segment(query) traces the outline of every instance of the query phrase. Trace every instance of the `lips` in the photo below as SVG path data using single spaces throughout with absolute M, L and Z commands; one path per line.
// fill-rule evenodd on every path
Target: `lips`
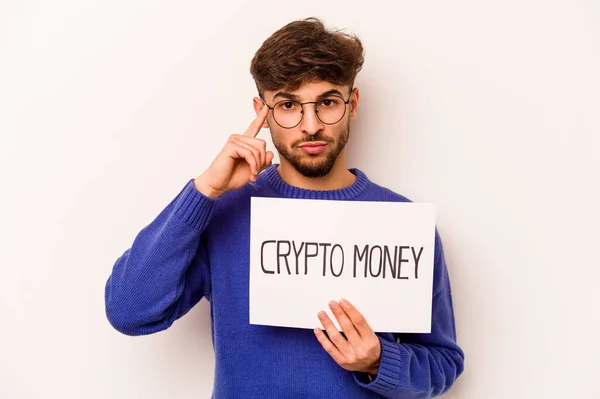
M 318 154 L 322 153 L 325 149 L 328 143 L 324 142 L 310 142 L 308 143 L 304 143 L 299 146 L 303 151 L 311 155 Z

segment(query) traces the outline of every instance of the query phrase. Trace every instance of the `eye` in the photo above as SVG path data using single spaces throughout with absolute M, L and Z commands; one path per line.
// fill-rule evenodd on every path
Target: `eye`
M 320 101 L 319 105 L 324 108 L 330 108 L 335 106 L 339 104 L 339 100 L 338 100 L 334 98 L 327 98 Z
M 296 102 L 292 101 L 283 101 L 279 103 L 278 102 L 277 108 L 281 110 L 282 111 L 294 111 L 296 108 L 297 110 L 298 105 Z

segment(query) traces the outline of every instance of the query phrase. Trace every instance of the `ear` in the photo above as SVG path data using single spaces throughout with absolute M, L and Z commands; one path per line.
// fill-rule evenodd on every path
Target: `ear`
M 262 108 L 266 106 L 265 104 L 260 97 L 254 97 L 253 101 L 253 105 L 256 115 L 258 116 Z M 268 120 L 268 115 L 264 122 L 262 128 L 267 128 L 269 127 Z
M 351 120 L 355 118 L 358 111 L 358 105 L 360 94 L 359 89 L 355 87 L 353 90 L 350 100 L 349 104 L 350 106 L 350 118 Z

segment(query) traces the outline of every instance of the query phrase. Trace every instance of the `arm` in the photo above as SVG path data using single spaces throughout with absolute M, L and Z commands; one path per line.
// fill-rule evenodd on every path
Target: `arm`
M 464 368 L 464 353 L 457 344 L 450 283 L 445 261 L 441 239 L 436 231 L 434 294 L 432 304 L 432 321 L 431 334 L 401 334 L 397 336 L 399 343 L 379 338 L 381 345 L 381 353 L 378 372 L 372 381 L 365 381 L 363 373 L 354 373 L 356 382 L 362 386 L 380 394 L 387 398 L 418 399 L 430 398 L 445 393 L 462 373 Z
M 186 313 L 204 296 L 210 295 L 210 273 L 202 235 L 208 224 L 212 211 L 217 200 L 204 195 L 194 187 L 194 180 L 190 180 L 172 202 L 147 226 L 139 232 L 130 248 L 117 260 L 107 281 L 105 289 L 105 304 L 107 318 L 115 329 L 127 335 L 142 335 L 154 333 L 168 328 L 173 322 Z
M 267 106 L 255 107 L 258 115 L 243 135 L 232 135 L 206 171 L 201 175 L 188 183 L 173 201 L 160 213 L 158 217 L 138 234 L 132 246 L 116 261 L 105 288 L 106 314 L 113 327 L 124 334 L 133 335 L 151 334 L 165 329 L 186 313 L 204 296 L 209 296 L 211 292 L 209 264 L 203 236 L 218 197 L 227 192 L 244 186 L 252 181 L 256 181 L 258 174 L 272 163 L 273 153 L 266 150 L 266 142 L 255 137 L 265 123 L 269 110 Z

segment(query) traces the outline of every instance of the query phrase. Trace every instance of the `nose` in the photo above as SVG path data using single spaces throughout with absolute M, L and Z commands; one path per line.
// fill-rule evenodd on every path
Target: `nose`
M 302 121 L 300 125 L 301 131 L 306 134 L 313 135 L 317 133 L 323 129 L 323 125 L 317 116 L 315 104 L 304 104 L 303 107 L 303 116 Z

